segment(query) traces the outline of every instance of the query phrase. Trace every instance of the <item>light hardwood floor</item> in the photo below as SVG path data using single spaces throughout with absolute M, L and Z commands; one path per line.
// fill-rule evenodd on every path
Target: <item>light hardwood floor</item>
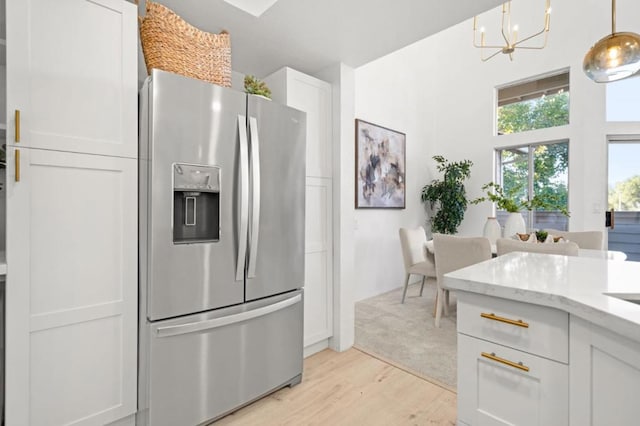
M 250 405 L 218 421 L 214 425 L 350 425 L 455 425 L 456 415 L 456 394 L 353 348 L 342 353 L 326 350 L 305 359 L 302 383 L 292 388 L 285 388 Z

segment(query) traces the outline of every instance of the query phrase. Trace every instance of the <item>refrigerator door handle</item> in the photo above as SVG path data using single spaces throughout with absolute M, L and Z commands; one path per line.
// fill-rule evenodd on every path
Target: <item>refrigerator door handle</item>
M 252 219 L 252 223 L 250 233 L 250 246 L 248 272 L 248 278 L 255 278 L 256 274 L 256 262 L 259 239 L 260 205 L 260 166 L 259 151 L 260 153 L 257 119 L 254 117 L 249 117 L 249 122 L 251 146 L 252 180 L 252 211 L 251 215 Z
M 249 214 L 248 210 L 249 206 L 249 190 L 248 145 L 246 123 L 246 117 L 242 115 L 238 115 L 237 121 L 239 138 L 240 145 L 239 149 L 240 155 L 240 163 L 239 167 L 240 173 L 240 195 L 238 199 L 240 216 L 239 221 L 238 248 L 236 275 L 236 281 L 243 281 L 244 277 L 247 245 L 247 241 Z
M 197 322 L 163 327 L 159 327 L 156 331 L 156 336 L 160 338 L 173 336 L 208 330 L 230 325 L 264 316 L 284 309 L 302 301 L 302 294 L 297 294 L 296 296 L 280 301 L 276 303 L 252 310 L 228 316 Z

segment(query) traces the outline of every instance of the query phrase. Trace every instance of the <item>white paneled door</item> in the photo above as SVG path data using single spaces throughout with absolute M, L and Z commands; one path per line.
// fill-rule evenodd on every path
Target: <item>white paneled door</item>
M 129 157 L 137 156 L 137 143 L 126 136 L 137 133 L 137 62 L 136 7 L 130 3 L 122 0 L 7 0 L 7 103 L 9 135 L 14 135 L 15 110 L 20 110 L 21 141 L 17 143 L 13 137 L 7 138 L 7 143 L 36 148 Z
M 136 181 L 137 160 L 131 159 L 31 149 L 20 149 L 20 177 L 16 179 L 16 169 L 9 171 L 7 187 L 8 222 L 7 239 L 8 276 L 7 297 L 7 424 L 104 424 L 135 412 L 136 367 L 137 267 L 137 244 L 130 236 L 137 234 Z M 8 160 L 14 163 L 17 148 L 9 149 Z
M 332 179 L 307 177 L 306 182 L 305 257 L 305 298 L 304 321 L 304 343 L 306 347 L 332 336 L 332 306 L 333 288 L 327 284 L 332 282 L 332 243 Z

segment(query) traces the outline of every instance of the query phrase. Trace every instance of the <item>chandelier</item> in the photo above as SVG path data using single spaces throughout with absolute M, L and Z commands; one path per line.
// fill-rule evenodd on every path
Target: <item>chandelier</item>
M 598 41 L 586 54 L 583 61 L 583 69 L 586 75 L 596 82 L 603 83 L 619 80 L 634 75 L 640 68 L 640 35 L 630 32 L 616 32 L 616 0 L 612 0 L 612 33 Z
M 513 52 L 517 49 L 543 49 L 546 45 L 548 32 L 550 27 L 550 12 L 551 14 L 550 0 L 546 0 L 544 24 L 543 28 L 538 32 L 518 40 L 518 25 L 512 25 L 511 20 L 511 0 L 502 5 L 501 30 L 501 34 L 504 44 L 491 45 L 486 43 L 485 38 L 485 27 L 479 28 L 480 36 L 479 44 L 477 40 L 478 26 L 478 16 L 474 17 L 473 30 L 473 46 L 481 49 L 481 60 L 484 62 L 494 57 L 499 53 L 508 54 L 511 61 L 513 58 Z M 524 45 L 522 44 L 544 34 L 543 43 L 538 46 Z M 484 57 L 485 49 L 498 49 L 487 57 Z

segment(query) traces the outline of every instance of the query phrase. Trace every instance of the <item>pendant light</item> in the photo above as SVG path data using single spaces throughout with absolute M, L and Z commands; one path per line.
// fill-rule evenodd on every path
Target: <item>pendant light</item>
M 518 38 L 518 25 L 512 25 L 511 18 L 511 0 L 509 0 L 502 5 L 501 29 L 500 33 L 503 43 L 487 44 L 485 40 L 485 31 L 484 27 L 479 27 L 480 37 L 480 43 L 477 42 L 478 23 L 478 16 L 474 17 L 473 26 L 473 46 L 477 48 L 481 49 L 481 60 L 485 62 L 501 53 L 508 55 L 510 60 L 513 60 L 513 54 L 516 49 L 542 49 L 546 47 L 548 33 L 550 28 L 550 17 L 551 11 L 550 0 L 546 0 L 545 5 L 544 25 L 540 31 L 528 36 Z M 536 46 L 532 46 L 529 41 L 543 35 L 543 39 L 540 45 Z M 488 57 L 484 57 L 485 49 L 495 50 Z
M 586 54 L 583 61 L 583 68 L 586 75 L 591 79 L 599 83 L 605 83 L 614 81 L 629 77 L 635 74 L 640 68 L 640 35 L 630 32 L 616 32 L 616 0 L 612 0 L 612 33 L 598 41 Z

